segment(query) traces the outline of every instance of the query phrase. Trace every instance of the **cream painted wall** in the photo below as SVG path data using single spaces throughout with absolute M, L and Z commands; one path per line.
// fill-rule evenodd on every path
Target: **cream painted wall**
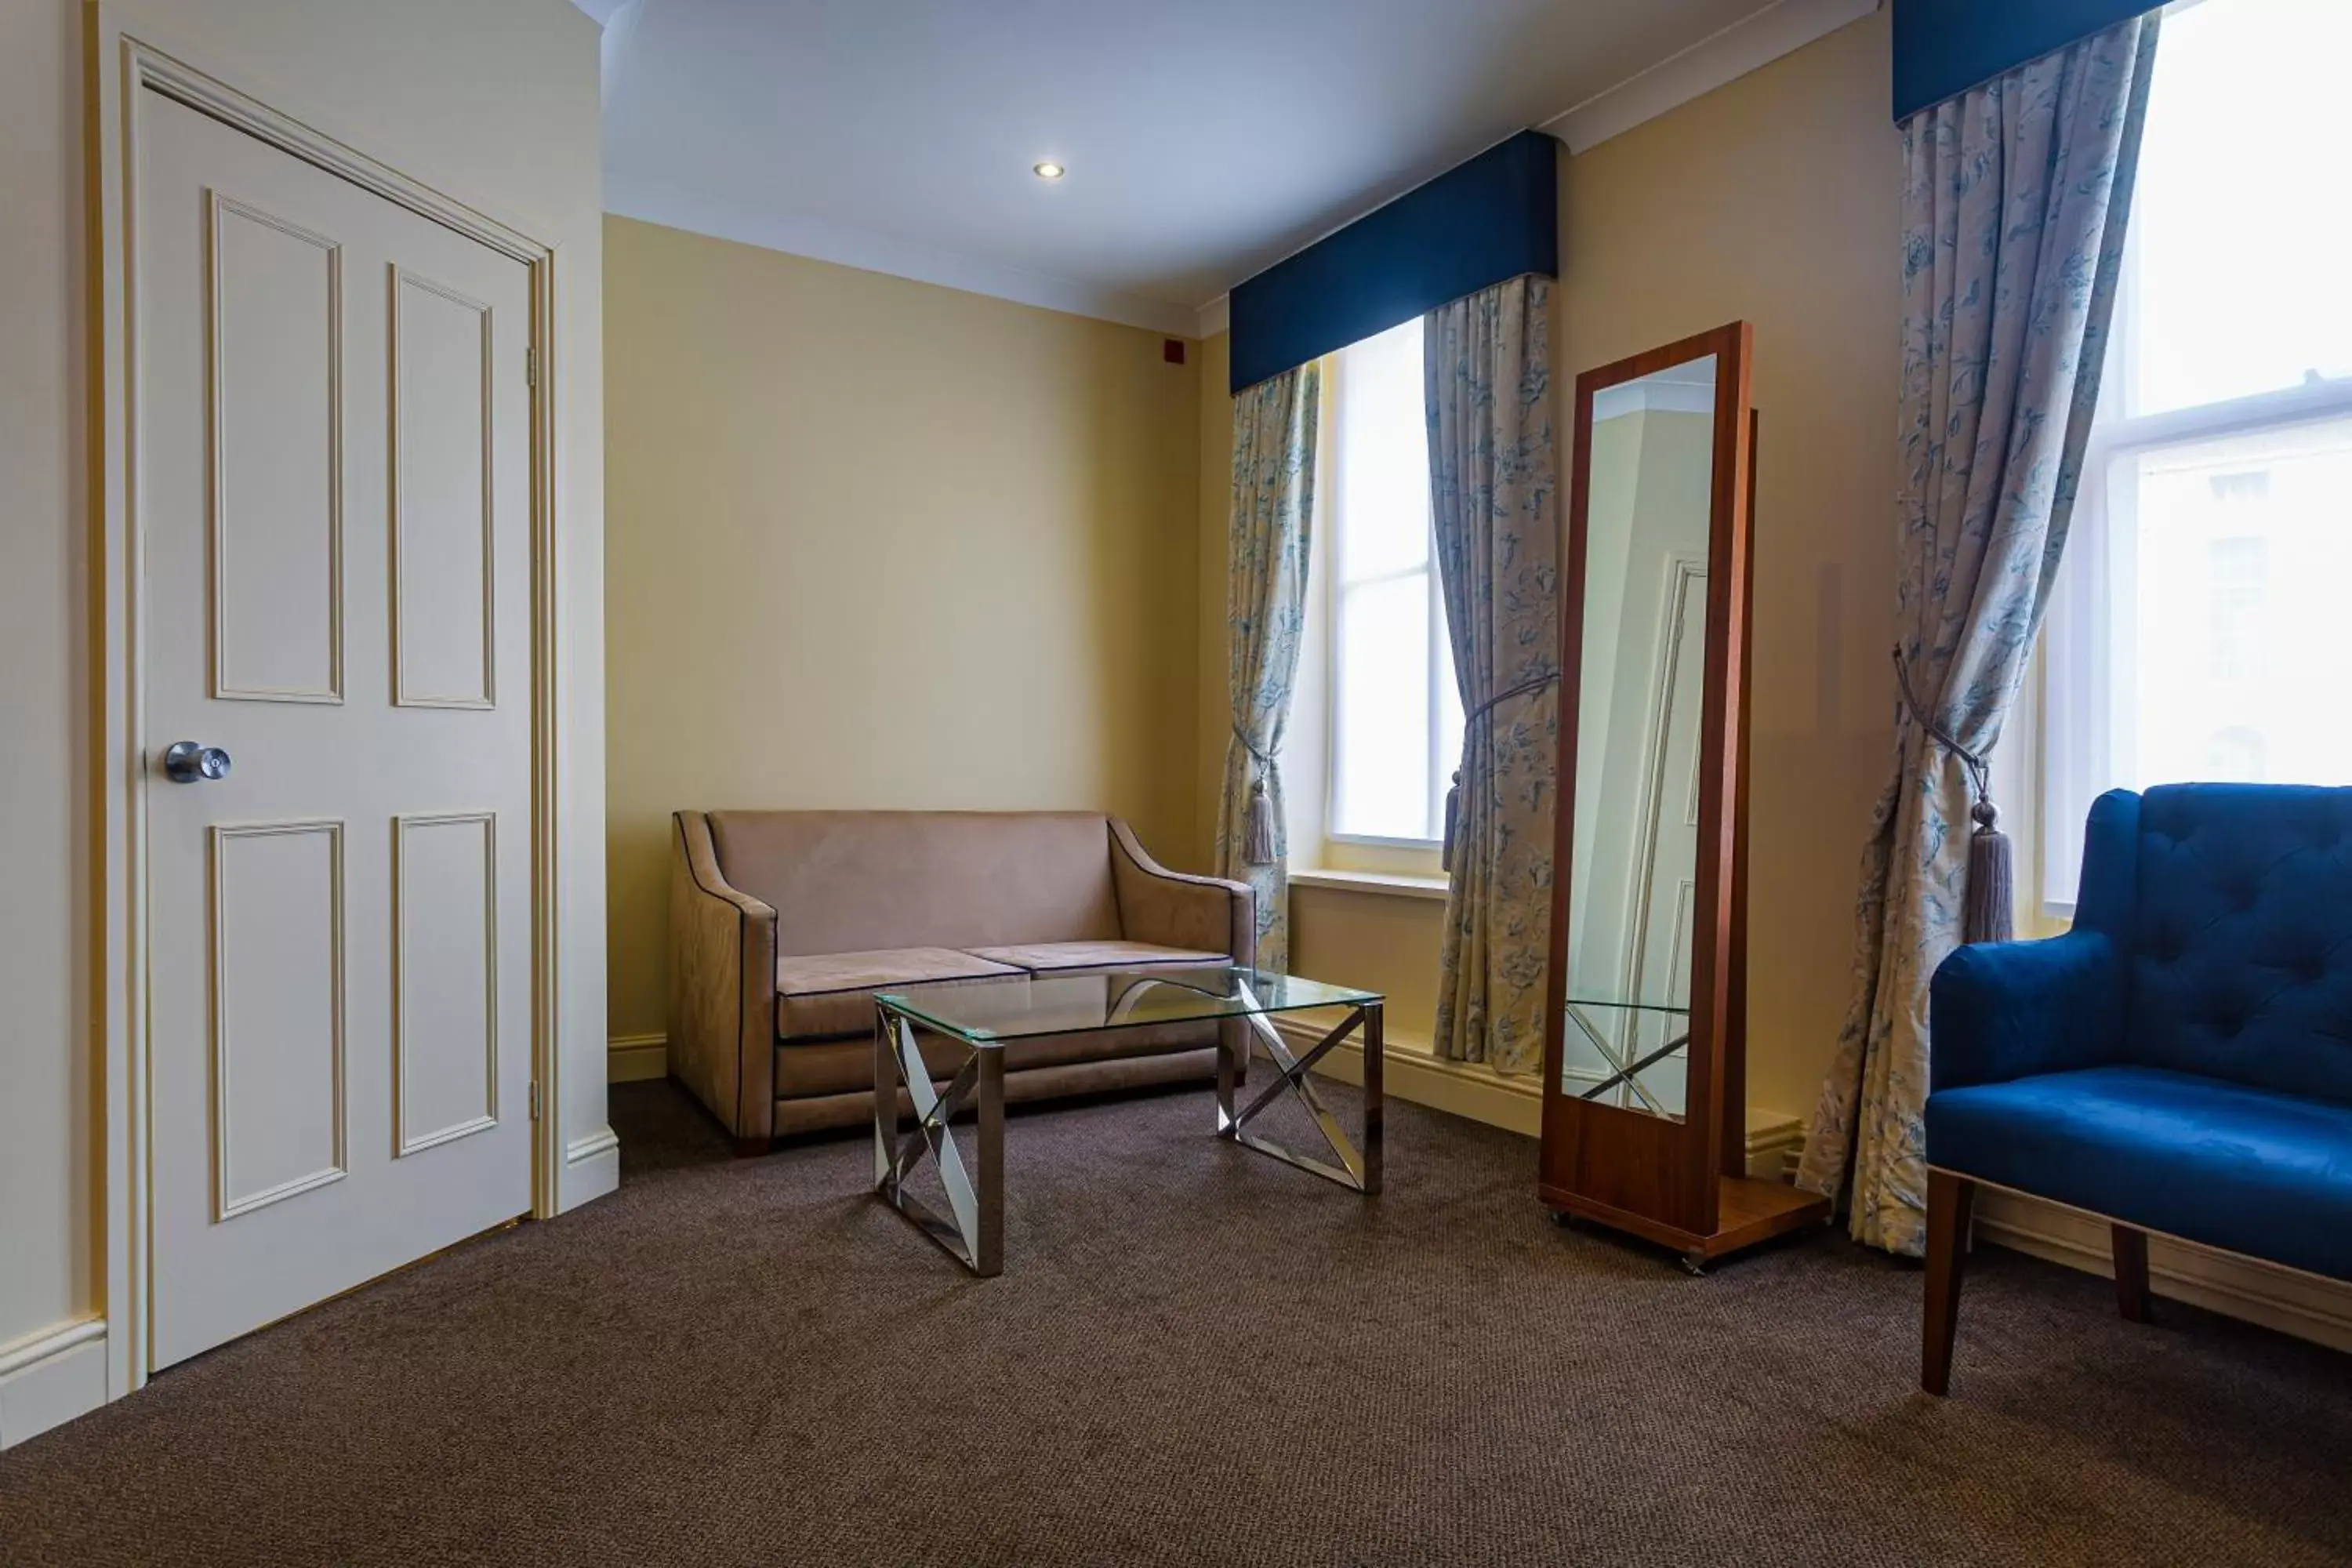
M 1891 420 L 1896 388 L 1898 142 L 1888 118 L 1890 45 L 1884 10 L 1564 163 L 1562 181 L 1562 279 L 1556 383 L 1565 394 L 1578 372 L 1740 317 L 1755 325 L 1752 395 L 1759 413 L 1751 746 L 1750 1105 L 1801 1116 L 1810 1113 L 1844 1012 L 1858 857 L 1891 743 L 1892 500 L 1896 480 Z
M 1292 968 L 1299 973 L 1333 984 L 1378 989 L 1386 997 L 1385 1038 L 1398 1047 L 1429 1050 L 1437 1003 L 1439 941 L 1445 905 L 1442 900 L 1389 892 L 1369 892 L 1339 888 L 1293 886 L 1290 895 Z
M 0 785 L 0 856 L 12 892 L 0 905 L 0 1059 L 8 1089 L 0 1096 L 0 1345 L 95 1311 L 100 1300 L 95 1206 L 99 1150 L 97 1085 L 89 1053 L 89 842 L 84 537 L 86 398 L 79 9 L 59 0 L 0 7 L 0 475 L 6 522 L 0 530 L 0 704 L 16 744 Z
M 1213 872 L 1215 827 L 1226 750 L 1232 736 L 1226 637 L 1227 540 L 1232 498 L 1232 399 L 1228 392 L 1230 335 L 1221 332 L 1199 344 L 1198 427 L 1199 433 L 1197 588 L 1195 658 L 1199 719 L 1194 776 L 1194 801 L 1190 869 L 1203 874 Z
M 9 0 L 0 16 L 0 470 L 7 518 L 0 534 L 0 688 L 13 747 L 0 797 L 0 856 L 12 893 L 0 913 L 0 1348 L 102 1310 L 100 1072 L 90 1037 L 91 814 L 88 430 L 83 7 L 72 0 Z M 556 342 L 562 641 L 563 1133 L 573 1142 L 604 1131 L 602 500 L 601 209 L 598 29 L 564 0 L 136 0 L 114 11 L 201 66 L 420 178 L 561 247 Z M 563 1198 L 576 1202 L 612 1173 L 609 1157 L 568 1171 Z
M 1194 846 L 1199 366 L 1164 363 L 1160 335 L 617 218 L 607 224 L 609 577 L 613 1032 L 622 1040 L 662 1030 L 668 814 L 680 806 L 1083 808 L 1124 815 L 1159 854 L 1190 862 Z
M 1577 372 L 1742 317 L 1755 324 L 1754 399 L 1762 415 L 1757 516 L 1749 1084 L 1753 1109 L 1808 1115 L 1843 1016 L 1858 855 L 1891 740 L 1892 534 L 1887 514 L 1895 484 L 1890 420 L 1895 394 L 1897 142 L 1887 114 L 1891 46 L 1884 10 L 1562 163 L 1562 276 L 1555 296 L 1554 371 L 1563 411 Z M 1299 889 L 1292 897 L 1294 953 L 1303 973 L 1389 990 L 1391 1038 L 1423 1043 L 1430 1035 L 1443 907 L 1431 900 Z M 1225 503 L 1205 482 L 1229 464 L 1230 399 L 1223 394 L 1224 340 L 1216 339 L 1202 357 L 1220 372 L 1202 384 L 1202 585 L 1223 600 Z M 1222 733 L 1223 616 L 1202 617 L 1203 744 Z M 1204 807 L 1214 814 L 1213 762 Z

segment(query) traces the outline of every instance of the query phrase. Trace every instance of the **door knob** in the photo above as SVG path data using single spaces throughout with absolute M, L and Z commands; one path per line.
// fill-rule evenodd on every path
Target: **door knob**
M 171 745 L 163 754 L 164 768 L 171 781 L 179 784 L 193 784 L 224 779 L 231 772 L 232 761 L 228 752 L 221 748 L 203 746 L 194 741 L 181 741 Z

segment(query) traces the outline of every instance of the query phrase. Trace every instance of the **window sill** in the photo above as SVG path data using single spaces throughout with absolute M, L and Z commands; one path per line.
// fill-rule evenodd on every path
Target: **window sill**
M 1330 843 L 1423 852 L 1434 856 L 1442 851 L 1443 842 L 1439 839 L 1432 839 L 1332 832 L 1326 835 Z
M 1448 895 L 1449 879 L 1442 876 L 1433 877 L 1369 871 L 1310 868 L 1290 870 L 1287 881 L 1295 887 L 1444 901 Z

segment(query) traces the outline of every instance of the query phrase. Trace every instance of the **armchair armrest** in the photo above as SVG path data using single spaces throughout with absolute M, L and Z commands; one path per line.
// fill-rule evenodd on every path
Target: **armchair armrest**
M 667 1010 L 668 1067 L 740 1141 L 763 1141 L 772 1135 L 776 987 L 776 913 L 770 906 L 728 885 L 718 862 L 707 819 L 699 812 L 678 812 L 673 817 Z
M 2121 1037 L 2125 972 L 2122 955 L 2106 932 L 2078 929 L 2056 939 L 1961 946 L 1946 958 L 1930 982 L 1930 1091 L 2100 1065 L 2116 1059 Z
M 1112 869 L 1122 926 L 1126 938 L 1170 947 L 1225 952 L 1241 967 L 1253 967 L 1255 956 L 1255 894 L 1245 883 L 1172 872 L 1153 861 L 1125 822 L 1111 817 Z

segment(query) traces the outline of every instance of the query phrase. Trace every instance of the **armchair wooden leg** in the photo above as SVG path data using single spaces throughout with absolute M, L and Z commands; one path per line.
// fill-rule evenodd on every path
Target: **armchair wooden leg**
M 1976 1184 L 1948 1172 L 1930 1170 L 1927 1205 L 1927 1238 L 1921 1385 L 1926 1392 L 1940 1396 L 1948 1392 L 1957 1325 L 1957 1316 Z
M 774 1140 L 765 1137 L 736 1137 L 733 1142 L 733 1153 L 738 1158 L 747 1158 L 763 1156 L 772 1152 L 774 1146 Z
M 2147 1237 L 2144 1231 L 2118 1224 L 2111 1226 L 2114 1272 L 2119 1309 L 2123 1319 L 2138 1324 L 2153 1321 L 2153 1298 L 2149 1289 Z

